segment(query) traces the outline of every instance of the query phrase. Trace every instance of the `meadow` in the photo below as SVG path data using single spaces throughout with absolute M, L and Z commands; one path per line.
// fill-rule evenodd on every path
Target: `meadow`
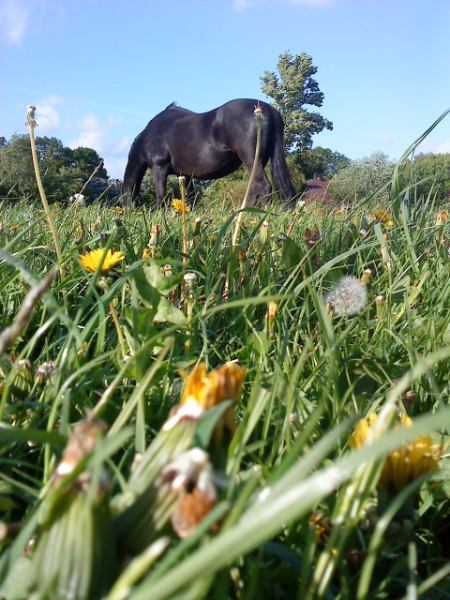
M 238 211 L 218 200 L 214 206 L 200 205 L 188 213 L 181 202 L 157 211 L 151 207 L 51 206 L 62 254 L 59 274 L 53 269 L 57 259 L 44 211 L 36 204 L 4 201 L 0 215 L 0 393 L 0 509 L 0 597 L 7 599 L 181 599 L 196 598 L 401 599 L 450 597 L 450 501 L 448 441 L 450 417 L 450 233 L 449 204 L 414 194 L 414 174 L 408 187 L 399 188 L 397 170 L 390 185 L 391 204 L 380 205 L 376 191 L 359 203 L 301 205 L 289 210 L 274 200 L 264 207 L 244 209 L 236 248 L 231 242 Z

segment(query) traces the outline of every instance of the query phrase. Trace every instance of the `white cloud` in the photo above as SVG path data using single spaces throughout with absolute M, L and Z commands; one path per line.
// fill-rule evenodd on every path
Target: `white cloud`
M 117 126 L 122 124 L 123 120 L 121 117 L 117 117 L 113 115 L 109 114 L 108 113 L 107 119 L 107 123 L 112 126 Z
M 103 142 L 103 128 L 97 118 L 93 115 L 87 115 L 82 120 L 79 126 L 80 130 L 79 136 L 68 145 L 72 148 L 83 147 L 89 147 L 94 149 L 100 153 L 102 152 Z
M 80 146 L 94 148 L 103 158 L 108 174 L 111 178 L 122 178 L 124 173 L 128 152 L 131 144 L 129 135 L 124 135 L 116 137 L 110 136 L 111 128 L 111 114 L 104 118 L 100 118 L 93 114 L 88 114 L 75 125 L 78 135 L 69 145 L 72 149 Z
M 444 153 L 450 153 L 450 139 L 439 141 L 428 138 L 426 138 L 418 147 L 416 152 L 427 153 L 433 153 L 437 154 Z
M 13 44 L 18 44 L 22 39 L 28 27 L 31 14 L 30 6 L 28 6 L 18 0 L 0 0 L 0 33 L 2 38 L 7 42 Z
M 127 159 L 125 156 L 121 157 L 105 156 L 104 159 L 104 164 L 110 178 L 115 178 L 122 179 L 123 177 L 127 161 Z
M 396 140 L 396 138 L 394 134 L 388 132 L 386 133 L 385 133 L 381 136 L 380 141 L 384 146 L 391 146 Z
M 36 103 L 36 117 L 40 133 L 49 133 L 60 125 L 60 116 L 58 111 L 54 106 L 61 104 L 62 100 L 58 97 L 53 95 Z
M 274 3 L 282 4 L 280 3 L 287 4 L 293 6 L 302 6 L 319 7 L 328 5 L 332 4 L 335 0 L 232 0 L 232 5 L 235 10 L 240 11 L 267 4 L 276 4 Z
M 129 149 L 131 144 L 130 139 L 128 135 L 124 135 L 123 137 L 119 139 L 116 143 L 116 152 L 119 153 L 128 152 Z

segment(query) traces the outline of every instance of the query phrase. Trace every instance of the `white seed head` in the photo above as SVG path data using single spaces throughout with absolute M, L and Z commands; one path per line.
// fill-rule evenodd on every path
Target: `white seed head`
M 163 481 L 170 482 L 171 489 L 176 492 L 181 492 L 190 484 L 194 484 L 205 497 L 211 500 L 215 500 L 216 496 L 216 492 L 213 480 L 213 473 L 208 454 L 200 448 L 193 448 L 176 457 L 168 464 L 164 468 L 161 474 Z
M 187 285 L 192 286 L 194 285 L 197 279 L 197 275 L 194 273 L 186 273 L 184 276 L 184 280 Z
M 339 316 L 346 315 L 354 315 L 362 312 L 367 303 L 367 293 L 366 284 L 358 278 L 350 276 L 345 276 L 329 291 L 325 298 L 325 302 L 331 306 L 335 314 Z

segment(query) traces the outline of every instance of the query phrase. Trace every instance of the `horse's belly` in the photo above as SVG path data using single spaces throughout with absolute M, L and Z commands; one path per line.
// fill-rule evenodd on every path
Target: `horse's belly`
M 241 161 L 234 152 L 227 150 L 219 150 L 215 147 L 209 147 L 199 151 L 185 152 L 180 156 L 172 157 L 172 168 L 175 174 L 179 174 L 200 179 L 214 179 L 226 176 L 234 171 L 241 165 Z

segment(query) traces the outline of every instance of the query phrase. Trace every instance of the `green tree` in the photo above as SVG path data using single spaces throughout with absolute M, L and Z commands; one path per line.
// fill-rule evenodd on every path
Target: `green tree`
M 79 148 L 75 150 L 64 146 L 61 141 L 54 137 L 36 137 L 36 144 L 40 168 L 44 186 L 49 200 L 67 201 L 70 196 L 80 190 L 95 168 L 102 160 L 95 150 L 88 148 Z M 7 142 L 0 146 L 0 178 L 1 192 L 12 197 L 25 197 L 34 198 L 38 197 L 38 193 L 32 161 L 29 139 L 27 135 L 15 135 Z M 96 181 L 102 182 L 104 189 L 107 184 L 107 172 L 103 167 L 97 174 Z M 93 185 L 85 191 L 86 195 L 92 192 L 93 198 L 98 191 L 98 186 L 94 189 Z
M 387 156 L 381 152 L 377 152 L 368 157 L 364 157 L 358 160 L 354 161 L 347 167 L 339 171 L 332 180 L 329 187 L 329 191 L 337 203 L 358 201 L 372 193 L 377 192 L 376 197 L 377 201 L 383 203 L 388 202 L 390 198 L 390 187 L 388 184 L 392 179 L 394 168 L 394 163 L 389 161 Z
M 77 169 L 81 171 L 85 176 L 87 180 L 92 173 L 102 161 L 103 162 L 102 158 L 99 155 L 94 149 L 86 147 L 78 147 L 73 150 L 73 159 Z M 96 174 L 96 177 L 107 179 L 107 172 L 103 165 Z
M 313 77 L 317 71 L 317 67 L 313 65 L 312 57 L 305 53 L 294 55 L 288 51 L 280 55 L 277 64 L 277 72 L 266 71 L 261 78 L 262 92 L 272 100 L 275 107 L 280 111 L 285 123 L 285 138 L 286 146 L 289 151 L 294 152 L 311 147 L 313 135 L 325 129 L 332 129 L 334 124 L 319 113 L 307 109 L 308 106 L 320 107 L 323 103 L 324 95 L 320 90 L 318 82 Z
M 450 192 L 450 153 L 437 154 L 429 153 L 427 154 L 420 154 L 415 157 L 411 163 L 407 163 L 403 169 L 404 186 L 416 183 L 416 194 L 418 198 L 426 196 L 430 193 L 435 194 L 438 200 L 443 200 L 448 199 Z
M 303 149 L 296 154 L 296 162 L 302 171 L 306 179 L 317 177 L 331 178 L 339 171 L 351 164 L 351 160 L 343 154 L 332 150 L 328 148 L 324 148 L 319 146 L 311 149 Z

